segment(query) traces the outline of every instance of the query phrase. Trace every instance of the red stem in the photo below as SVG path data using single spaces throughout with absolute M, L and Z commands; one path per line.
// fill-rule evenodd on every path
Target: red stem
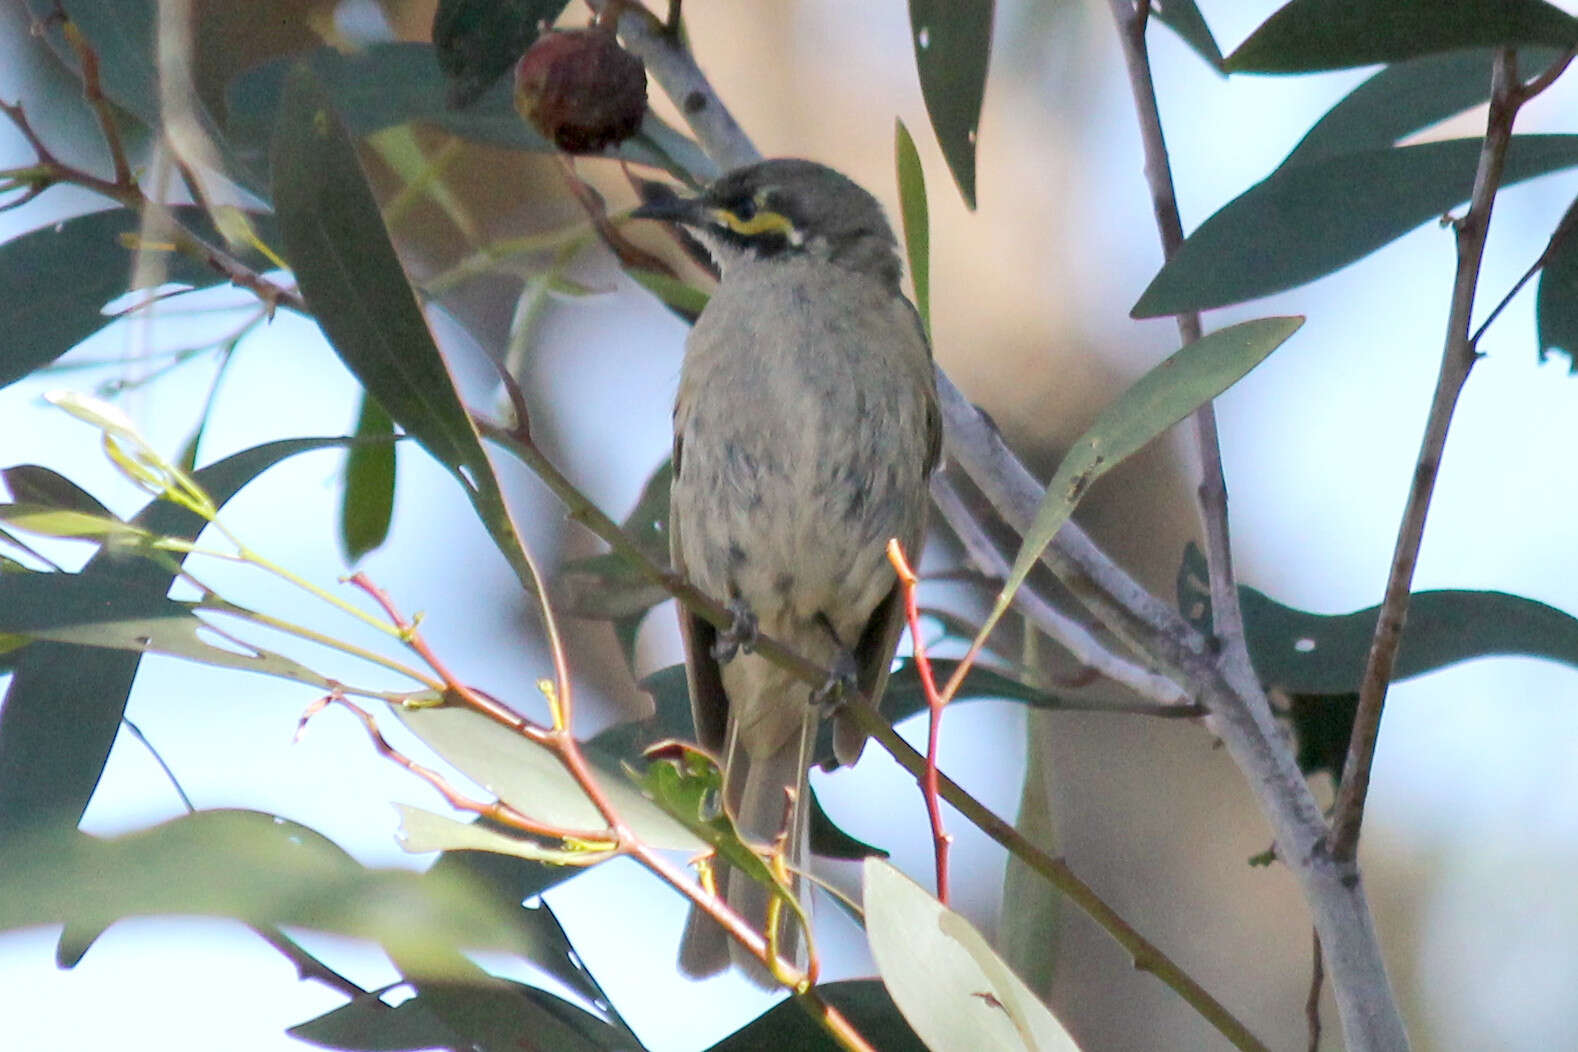
M 934 841 L 935 879 L 938 900 L 946 906 L 949 901 L 949 854 L 952 838 L 944 829 L 940 805 L 940 790 L 938 776 L 938 753 L 941 718 L 946 702 L 938 693 L 932 669 L 920 629 L 920 620 L 916 589 L 918 579 L 906 560 L 897 540 L 889 540 L 888 556 L 900 579 L 904 592 L 906 614 L 918 673 L 929 711 L 929 720 L 925 772 L 920 782 Z

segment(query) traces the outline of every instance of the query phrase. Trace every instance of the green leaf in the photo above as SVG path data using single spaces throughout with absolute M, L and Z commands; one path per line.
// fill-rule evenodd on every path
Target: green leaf
M 810 851 L 821 857 L 845 860 L 859 860 L 869 857 L 888 858 L 891 852 L 855 838 L 836 825 L 821 804 L 818 796 L 813 788 L 808 787 L 811 808 L 808 818 Z
M 476 101 L 508 71 L 538 37 L 539 23 L 551 25 L 567 5 L 567 0 L 439 0 L 431 30 L 438 64 L 450 83 L 448 101 L 453 108 L 465 108 Z
M 1552 350 L 1560 350 L 1569 356 L 1569 375 L 1578 373 L 1578 199 L 1574 199 L 1559 222 L 1543 257 L 1544 262 L 1537 293 L 1536 314 L 1539 359 L 1543 362 Z
M 1483 48 L 1425 56 L 1388 66 L 1359 85 L 1321 117 L 1284 161 L 1284 167 L 1366 150 L 1390 147 L 1406 136 L 1487 101 L 1489 95 L 1494 52 Z M 1525 77 L 1539 74 L 1561 54 L 1549 49 L 1532 49 L 1518 52 L 1520 70 Z
M 76 824 L 92 795 L 119 727 L 141 654 L 107 649 L 42 642 L 29 645 L 16 658 L 16 668 L 0 710 L 0 839 L 34 822 Z M 221 505 L 254 478 L 286 457 L 303 452 L 343 445 L 348 438 L 282 440 L 250 448 L 195 472 L 193 477 Z M 154 603 L 162 601 L 174 578 L 168 569 L 147 561 L 128 562 L 115 553 L 99 552 L 76 577 L 116 582 L 117 601 L 131 603 L 133 594 Z M 185 509 L 165 501 L 152 501 L 131 522 L 153 534 L 194 539 L 207 522 Z
M 463 822 L 408 805 L 396 803 L 395 807 L 401 818 L 399 838 L 404 850 L 418 854 L 437 851 L 468 850 L 513 855 L 526 860 L 561 865 L 581 864 L 590 858 L 613 857 L 605 853 L 574 851 L 547 847 L 541 842 L 520 837 L 473 822 Z
M 99 518 L 114 519 L 114 515 L 101 503 L 70 479 L 44 466 L 27 464 L 14 466 L 0 470 L 0 474 L 14 501 L 70 511 Z
M 776 883 L 764 860 L 747 846 L 729 816 L 717 803 L 722 797 L 722 772 L 715 759 L 698 749 L 681 745 L 665 750 L 665 755 L 652 761 L 641 774 L 639 783 L 649 798 L 730 864 L 760 884 L 772 886 Z
M 546 991 L 490 977 L 479 971 L 470 981 L 422 982 L 416 996 L 391 1007 L 372 994 L 360 997 L 324 1015 L 286 1031 L 294 1038 L 323 1048 L 378 1052 L 460 1047 L 488 1052 L 518 1052 L 523 1049 L 550 1049 L 556 1052 L 640 1052 L 642 1046 L 629 1033 Z
M 988 66 L 994 10 L 993 0 L 909 0 L 909 13 L 919 79 L 929 118 L 944 156 L 968 209 L 976 207 L 976 139 Z
M 819 984 L 816 992 L 850 1021 L 856 1030 L 882 1052 L 927 1052 L 927 1048 L 905 1022 L 883 984 L 876 980 L 863 979 Z M 768 1049 L 793 1050 L 797 1052 L 836 1052 L 840 1048 L 801 1006 L 791 998 L 780 1002 L 769 1011 L 710 1048 L 707 1052 L 757 1052 Z
M 1059 1021 L 997 955 L 967 920 L 947 908 L 889 863 L 869 858 L 864 864 L 864 900 L 868 937 L 880 974 L 905 1019 L 932 1052 L 977 1052 L 984 1048 L 1024 1048 L 1047 1052 L 1077 1052 L 1077 1045 Z
M 1458 139 L 1398 148 L 1366 150 L 1282 168 L 1223 207 L 1195 230 L 1150 284 L 1130 313 L 1134 318 L 1145 318 L 1223 306 L 1275 293 L 1315 280 L 1350 264 L 1470 197 L 1481 140 Z M 1525 135 L 1512 138 L 1501 183 L 1505 186 L 1578 163 L 1578 135 Z
M 1525 597 L 1494 591 L 1442 590 L 1413 593 L 1393 679 L 1402 680 L 1473 658 L 1506 655 L 1540 657 L 1578 667 L 1578 619 L 1558 609 Z M 1264 683 L 1295 693 L 1336 695 L 1359 690 L 1379 609 L 1377 605 L 1345 615 L 1322 615 L 1286 607 L 1250 587 L 1239 587 L 1247 640 L 1255 670 Z
M 929 224 L 924 172 L 914 141 L 902 120 L 895 118 L 895 159 L 902 225 L 910 272 L 915 294 L 915 305 L 925 331 L 930 335 L 929 296 Z
M 1219 330 L 1181 349 L 1142 377 L 1105 410 L 1068 451 L 1048 485 L 1046 495 L 1025 537 L 1008 577 L 979 636 L 983 639 L 1010 605 L 1011 598 L 1093 482 L 1202 405 L 1214 399 L 1262 361 L 1304 323 L 1302 317 L 1259 319 Z
M 511 149 L 553 153 L 555 148 L 524 123 L 514 109 L 509 85 L 499 83 L 465 111 L 449 110 L 444 103 L 446 88 L 433 46 L 413 43 L 376 44 L 350 55 L 328 47 L 266 63 L 239 75 L 227 88 L 228 130 L 238 156 L 261 180 L 268 166 L 266 152 L 292 70 L 304 62 L 318 79 L 327 98 L 356 139 L 410 121 L 424 121 L 469 141 Z M 638 134 L 611 151 L 610 155 L 633 163 L 661 168 L 689 181 L 708 181 L 717 174 L 716 165 L 688 138 L 648 112 Z
M 1312 775 L 1324 769 L 1339 784 L 1343 774 L 1359 700 L 1358 692 L 1330 695 L 1293 693 L 1289 695 L 1289 719 L 1293 726 L 1297 750 L 1296 762 L 1303 774 Z
M 604 829 L 605 823 L 589 799 L 552 753 L 479 713 L 454 705 L 426 707 L 393 707 L 401 721 L 448 762 L 502 800 L 536 820 L 559 827 L 591 832 Z M 670 850 L 700 851 L 703 843 L 644 796 L 628 777 L 583 745 L 601 787 L 629 827 L 650 844 Z
M 396 483 L 396 454 L 393 423 L 375 399 L 364 393 L 355 433 L 358 443 L 348 451 L 345 468 L 345 484 L 341 507 L 340 540 L 348 561 L 353 563 L 367 553 L 381 546 L 386 539 L 392 518 Z
M 1224 61 L 1213 35 L 1193 0 L 1152 0 L 1151 11 L 1153 17 L 1169 27 L 1210 65 L 1220 71 Z
M 1544 0 L 1292 0 L 1263 23 L 1224 63 L 1229 72 L 1298 73 L 1401 61 L 1423 55 L 1471 47 L 1544 45 L 1564 49 L 1578 42 L 1578 21 Z
M 424 881 L 418 873 L 368 870 L 323 836 L 304 826 L 257 812 L 207 811 L 187 815 L 137 833 L 106 840 L 58 831 L 40 832 L 7 845 L 7 865 L 0 869 L 0 930 L 62 922 L 98 929 L 124 917 L 172 914 L 231 917 L 256 925 L 290 925 L 378 940 L 419 968 L 433 966 L 435 977 L 445 974 L 441 964 L 459 948 L 514 950 L 500 915 L 463 884 Z
M 5 318 L 5 330 L 0 336 L 0 386 L 7 385 L 51 362 L 111 322 L 100 309 L 127 291 L 133 279 L 134 252 L 129 247 L 140 233 L 141 219 L 131 211 L 111 210 L 71 218 L 0 244 L 0 317 Z M 206 288 L 222 281 L 223 275 L 181 253 L 162 254 L 163 273 L 151 279 Z M 217 240 L 218 236 L 199 209 L 184 207 L 174 209 L 176 217 L 204 239 Z M 248 263 L 260 263 L 255 257 L 247 256 Z
M 534 591 L 533 572 L 473 423 L 463 405 L 388 236 L 378 208 L 356 158 L 355 147 L 307 68 L 299 67 L 291 73 L 274 146 L 272 166 L 278 220 L 286 252 L 305 299 L 337 354 L 389 416 L 455 476 L 494 542 L 528 591 Z
M 111 516 L 104 516 L 46 505 L 24 503 L 0 504 L 0 521 L 16 530 L 59 539 L 93 539 L 111 543 L 138 544 L 152 539 L 148 533 Z
M 676 278 L 653 271 L 630 267 L 627 272 L 631 278 L 654 295 L 666 306 L 683 320 L 690 324 L 694 323 L 710 298 L 708 294 Z

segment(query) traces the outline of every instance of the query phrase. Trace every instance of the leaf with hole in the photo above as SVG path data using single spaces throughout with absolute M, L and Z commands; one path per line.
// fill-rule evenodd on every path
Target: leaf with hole
M 927 112 L 941 150 L 968 209 L 976 207 L 976 143 L 989 60 L 995 7 L 993 0 L 909 0 L 909 15 L 918 73 Z

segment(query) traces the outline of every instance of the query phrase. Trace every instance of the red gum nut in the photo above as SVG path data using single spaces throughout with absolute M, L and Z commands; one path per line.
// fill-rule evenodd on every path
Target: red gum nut
M 548 140 L 568 153 L 597 153 L 630 137 L 639 129 L 646 107 L 646 77 L 642 61 L 619 46 L 613 35 L 599 29 L 554 31 L 542 35 L 516 64 L 514 101 L 523 118 Z

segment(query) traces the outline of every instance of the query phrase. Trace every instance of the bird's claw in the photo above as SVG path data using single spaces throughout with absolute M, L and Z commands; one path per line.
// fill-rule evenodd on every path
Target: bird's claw
M 743 598 L 736 597 L 726 605 L 732 619 L 728 627 L 719 631 L 711 648 L 712 657 L 720 664 L 725 664 L 741 652 L 749 653 L 754 649 L 758 636 L 758 620 Z
M 832 669 L 826 681 L 811 694 L 811 703 L 819 709 L 824 718 L 830 717 L 843 707 L 847 700 L 848 695 L 858 690 L 858 669 L 852 656 L 847 651 L 839 650 Z

